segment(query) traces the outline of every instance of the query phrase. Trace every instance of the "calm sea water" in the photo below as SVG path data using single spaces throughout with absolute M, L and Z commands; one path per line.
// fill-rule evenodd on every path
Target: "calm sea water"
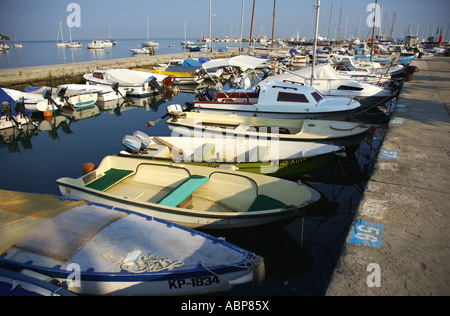
M 292 180 L 301 180 L 321 192 L 323 197 L 322 202 L 317 205 L 317 212 L 306 218 L 298 218 L 288 223 L 276 224 L 257 228 L 207 232 L 224 238 L 230 242 L 263 256 L 266 264 L 267 280 L 260 285 L 247 285 L 234 288 L 230 295 L 280 295 L 287 296 L 310 295 L 323 295 L 338 258 L 378 153 L 382 142 L 386 117 L 380 113 L 374 113 L 361 118 L 367 123 L 373 123 L 380 127 L 373 138 L 368 139 L 354 152 L 349 152 L 346 158 L 308 175 L 293 175 Z M 152 127 L 147 127 L 146 123 L 160 119 L 165 114 L 167 105 L 193 102 L 195 93 L 182 92 L 135 100 L 132 104 L 114 103 L 103 106 L 96 106 L 80 113 L 69 111 L 59 112 L 50 122 L 34 114 L 34 119 L 40 123 L 38 129 L 31 126 L 21 131 L 16 130 L 0 133 L 0 189 L 61 195 L 55 182 L 59 177 L 80 177 L 82 173 L 82 163 L 91 162 L 98 165 L 105 156 L 119 152 L 123 148 L 121 141 L 124 136 L 138 130 L 154 136 L 171 136 L 164 119 Z M 59 49 L 47 42 L 26 42 L 22 51 L 12 48 L 6 56 L 0 54 L 0 61 L 8 60 L 7 65 L 26 66 L 55 63 L 79 61 L 84 58 L 93 58 L 92 53 L 83 48 L 72 53 L 66 49 Z M 129 57 L 127 49 L 137 47 L 141 40 L 121 41 L 102 57 L 109 58 Z M 173 47 L 165 47 L 161 42 L 160 49 L 177 51 L 181 46 L 179 41 L 172 41 Z M 29 50 L 37 50 L 28 59 Z
M 132 57 L 140 58 L 140 55 L 135 55 L 129 50 L 133 48 L 139 48 L 141 43 L 145 39 L 128 39 L 124 40 L 119 40 L 117 45 L 100 50 L 95 50 L 87 49 L 86 45 L 92 41 L 79 41 L 84 47 L 77 49 L 61 47 L 56 47 L 56 41 L 30 41 L 22 42 L 23 48 L 17 48 L 13 47 L 12 43 L 7 43 L 11 48 L 6 51 L 0 52 L 0 69 L 48 65 L 81 62 L 96 60 L 103 60 Z M 162 39 L 154 40 L 160 44 L 155 51 L 156 55 L 176 53 L 180 53 L 186 51 L 180 43 L 185 39 Z M 212 42 L 213 48 L 216 50 L 222 47 L 239 47 L 240 44 L 235 42 Z M 187 39 L 195 42 L 197 39 Z M 243 45 L 248 45 L 248 43 L 243 43 Z

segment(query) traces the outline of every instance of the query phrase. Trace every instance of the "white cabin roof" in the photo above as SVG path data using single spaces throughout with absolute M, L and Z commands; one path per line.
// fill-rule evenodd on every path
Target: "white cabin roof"
M 243 55 L 238 56 L 224 59 L 217 59 L 206 62 L 202 66 L 203 69 L 208 69 L 221 67 L 232 66 L 240 67 L 241 68 L 254 69 L 258 67 L 267 62 L 267 59 L 262 59 L 254 57 Z

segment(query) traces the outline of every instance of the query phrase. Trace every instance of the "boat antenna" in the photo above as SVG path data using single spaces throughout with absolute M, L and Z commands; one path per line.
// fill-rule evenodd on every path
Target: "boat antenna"
M 374 19 L 372 29 L 371 47 L 370 54 L 370 62 L 372 62 L 373 49 L 374 45 L 374 31 L 376 23 L 375 24 L 376 16 L 377 0 L 375 0 L 374 13 Z
M 316 15 L 315 34 L 314 38 L 313 55 L 313 59 L 311 75 L 311 86 L 313 86 L 314 72 L 314 68 L 316 60 L 317 39 L 318 33 L 319 16 L 320 12 L 320 0 L 317 0 Z

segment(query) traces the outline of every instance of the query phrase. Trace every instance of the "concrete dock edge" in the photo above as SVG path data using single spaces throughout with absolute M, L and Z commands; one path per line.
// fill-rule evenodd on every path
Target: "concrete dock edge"
M 22 90 L 26 86 L 40 86 L 42 85 L 55 86 L 60 84 L 73 83 L 80 81 L 85 73 L 90 73 L 99 69 L 122 68 L 130 69 L 135 68 L 151 68 L 160 63 L 167 63 L 173 59 L 179 59 L 205 57 L 212 59 L 233 57 L 239 54 L 239 49 L 231 49 L 226 52 L 221 52 L 215 51 L 211 53 L 191 52 L 148 56 L 148 55 L 116 59 L 110 59 L 91 61 L 72 63 L 51 65 L 30 67 L 5 69 L 0 69 L 0 87 L 16 89 Z
M 434 57 L 429 59 L 417 59 L 411 64 L 419 68 L 412 81 L 406 82 L 399 97 L 378 158 L 375 170 L 367 186 L 357 214 L 326 292 L 326 296 L 429 296 L 450 295 L 450 222 L 449 218 L 450 206 L 450 122 L 449 111 L 450 89 L 450 57 Z

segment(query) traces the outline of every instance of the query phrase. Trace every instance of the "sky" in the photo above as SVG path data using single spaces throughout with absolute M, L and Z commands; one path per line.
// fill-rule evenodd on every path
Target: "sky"
M 17 41 L 38 40 L 56 40 L 60 20 L 63 24 L 64 38 L 68 38 L 67 18 L 71 15 L 73 23 L 79 21 L 79 28 L 76 24 L 71 31 L 73 40 L 107 39 L 109 27 L 112 39 L 142 39 L 147 37 L 147 15 L 149 15 L 150 26 L 149 31 L 150 39 L 177 38 L 184 38 L 185 24 L 188 38 L 209 37 L 209 0 L 29 0 L 0 0 L 0 33 L 13 38 L 14 29 Z M 418 34 L 421 39 L 439 29 L 443 30 L 444 40 L 450 21 L 450 0 L 377 0 L 378 4 L 383 8 L 381 29 L 389 34 L 395 12 L 396 16 L 393 37 L 404 37 L 409 27 L 413 35 Z M 262 29 L 269 39 L 272 35 L 273 8 L 275 3 L 275 38 L 287 38 L 299 34 L 309 39 L 314 35 L 315 12 L 316 0 L 255 0 L 255 10 L 253 36 L 259 35 Z M 375 0 L 320 0 L 319 35 L 337 39 L 340 19 L 339 37 L 359 35 L 363 38 L 370 37 L 371 31 L 367 24 L 367 18 L 371 13 L 366 7 Z M 243 0 L 212 0 L 212 37 L 240 36 L 241 17 Z M 244 0 L 244 24 L 243 35 L 245 39 L 249 37 L 252 14 L 253 0 Z M 71 3 L 78 4 L 79 11 L 70 8 Z M 79 19 L 72 18 L 79 12 Z

